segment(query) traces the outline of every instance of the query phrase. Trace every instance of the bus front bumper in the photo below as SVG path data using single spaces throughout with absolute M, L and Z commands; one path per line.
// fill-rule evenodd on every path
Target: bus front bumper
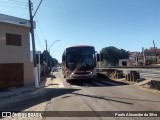
M 66 79 L 85 79 L 96 78 L 97 77 L 97 73 L 95 72 L 91 72 L 88 74 L 74 74 L 76 73 L 67 74 Z

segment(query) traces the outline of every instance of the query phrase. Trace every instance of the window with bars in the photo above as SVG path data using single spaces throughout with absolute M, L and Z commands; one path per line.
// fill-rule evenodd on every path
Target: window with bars
M 21 40 L 21 35 L 14 34 L 6 33 L 6 45 L 22 46 L 20 45 L 22 45 Z

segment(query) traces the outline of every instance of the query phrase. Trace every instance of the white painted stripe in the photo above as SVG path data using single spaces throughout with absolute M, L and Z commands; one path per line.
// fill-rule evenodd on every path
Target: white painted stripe
M 59 87 L 62 88 L 64 88 L 64 86 L 62 82 L 60 84 L 59 82 Z
M 120 84 L 116 83 L 113 83 L 108 81 L 100 81 L 102 82 L 113 85 L 117 85 L 116 86 Z

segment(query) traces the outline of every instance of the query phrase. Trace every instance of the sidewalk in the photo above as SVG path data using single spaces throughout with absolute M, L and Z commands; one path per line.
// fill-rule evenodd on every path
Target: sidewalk
M 35 89 L 34 84 L 22 87 L 15 88 L 17 87 L 6 89 L 8 90 L 0 91 L 0 111 L 18 111 L 22 109 L 23 103 L 26 103 L 30 101 L 34 102 L 38 101 L 34 98 L 42 97 L 46 94 L 52 90 L 54 90 L 50 88 L 55 88 L 59 85 L 56 83 L 56 79 L 54 75 L 51 74 L 41 78 L 40 87 Z M 47 99 L 43 99 L 41 100 L 47 101 Z M 17 108 L 12 107 L 12 106 L 16 106 Z M 38 104 L 37 102 L 36 104 Z

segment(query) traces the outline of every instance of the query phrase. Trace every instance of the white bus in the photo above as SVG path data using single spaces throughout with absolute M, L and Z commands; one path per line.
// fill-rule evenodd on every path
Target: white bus
M 66 47 L 62 56 L 62 72 L 64 76 L 67 80 L 72 79 L 82 79 L 93 78 L 97 76 L 96 67 L 96 52 L 94 47 L 93 46 L 81 45 L 75 45 L 77 46 L 72 46 Z

